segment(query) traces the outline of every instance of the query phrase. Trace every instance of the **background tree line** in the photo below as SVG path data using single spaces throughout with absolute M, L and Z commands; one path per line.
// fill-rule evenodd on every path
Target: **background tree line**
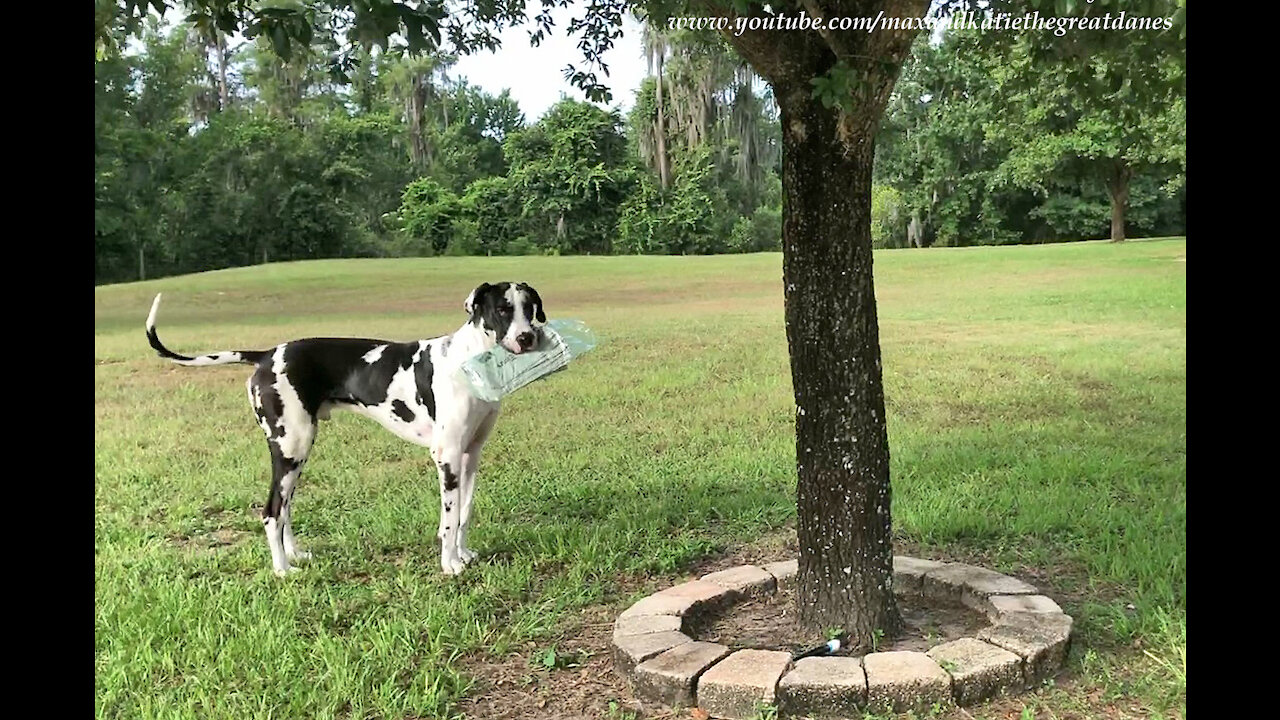
M 362 53 L 349 76 L 336 81 L 325 59 L 334 37 L 316 32 L 308 49 L 278 58 L 266 38 L 232 42 L 215 27 L 149 22 L 130 38 L 121 26 L 95 61 L 95 282 L 114 282 L 273 261 L 309 258 L 448 254 L 611 253 L 697 254 L 778 250 L 782 235 L 779 114 L 768 89 L 717 36 L 645 26 L 644 46 L 650 71 L 627 114 L 565 98 L 532 124 L 506 92 L 495 96 L 449 76 L 453 56 Z M 1008 34 L 954 31 L 917 40 L 878 131 L 872 229 L 876 247 L 1018 243 L 1185 232 L 1185 54 L 1141 42 L 1045 61 L 1034 46 Z

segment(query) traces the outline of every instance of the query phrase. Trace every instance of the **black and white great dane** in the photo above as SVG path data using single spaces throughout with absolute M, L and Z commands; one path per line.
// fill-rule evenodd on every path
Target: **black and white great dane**
M 537 346 L 546 319 L 540 295 L 526 283 L 504 283 L 478 285 L 463 302 L 469 320 L 451 335 L 409 342 L 348 338 L 313 338 L 290 341 L 262 351 L 224 351 L 191 358 L 172 352 L 160 342 L 154 325 L 161 296 L 156 295 L 145 328 L 150 345 L 160 356 L 190 367 L 242 363 L 257 366 L 246 384 L 250 402 L 268 442 L 273 476 L 262 516 L 275 573 L 282 576 L 295 569 L 289 563 L 311 557 L 298 548 L 291 528 L 291 503 L 298 479 L 314 443 L 319 420 L 327 419 L 332 408 L 348 409 L 371 417 L 400 438 L 430 448 L 440 481 L 441 510 L 438 533 L 441 543 L 441 568 L 446 575 L 458 575 L 476 555 L 466 544 L 480 452 L 498 418 L 500 403 L 483 401 L 473 396 L 455 372 L 463 361 L 498 344 L 517 355 Z

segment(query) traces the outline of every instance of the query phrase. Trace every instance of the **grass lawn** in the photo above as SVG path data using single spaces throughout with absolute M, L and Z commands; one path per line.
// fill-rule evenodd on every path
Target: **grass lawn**
M 554 704 L 580 669 L 542 660 L 642 595 L 730 554 L 783 559 L 794 527 L 794 421 L 783 320 L 780 254 L 711 257 L 453 258 L 319 261 L 262 266 L 100 288 L 95 290 L 95 707 L 99 718 L 417 718 L 485 715 L 477 698 L 500 691 L 485 668 L 515 667 L 519 692 Z M 1037 693 L 973 708 L 955 717 L 1181 717 L 1185 715 L 1186 555 L 1185 239 L 1140 242 L 878 252 L 875 256 L 892 461 L 894 527 L 899 552 L 976 562 L 1038 583 L 1078 620 L 1068 673 Z M 322 426 L 296 500 L 295 529 L 317 559 L 286 581 L 273 576 L 258 514 L 270 481 L 267 448 L 244 395 L 248 367 L 183 368 L 154 357 L 142 327 L 153 294 L 167 293 L 158 324 L 163 341 L 178 352 L 267 347 L 292 337 L 356 335 L 408 340 L 450 333 L 463 322 L 462 300 L 479 281 L 526 280 L 540 290 L 550 316 L 582 318 L 602 337 L 602 345 L 565 372 L 510 396 L 481 464 L 471 545 L 483 556 L 457 580 L 440 575 L 435 536 L 439 508 L 436 474 L 427 454 L 355 414 L 339 413 Z M 607 696 L 587 698 L 580 714 L 603 717 L 650 716 L 620 684 L 601 678 Z M 607 669 L 606 647 L 592 640 L 578 658 Z

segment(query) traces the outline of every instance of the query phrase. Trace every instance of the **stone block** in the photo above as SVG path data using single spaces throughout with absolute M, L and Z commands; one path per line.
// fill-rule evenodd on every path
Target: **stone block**
M 631 678 L 637 694 L 673 706 L 689 706 L 695 704 L 695 689 L 697 681 L 704 671 L 729 654 L 729 649 L 721 644 L 702 642 L 687 642 L 674 647 L 637 665 Z
M 793 669 L 781 678 L 777 691 L 779 711 L 783 717 L 798 716 L 817 718 L 845 718 L 860 717 L 867 698 L 866 676 L 860 657 L 809 657 L 797 661 Z
M 697 690 L 697 705 L 715 717 L 731 720 L 744 720 L 755 717 L 758 707 L 775 704 L 778 682 L 790 663 L 790 654 L 786 652 L 746 649 L 735 652 L 706 671 L 698 681 Z
M 952 678 L 952 694 L 958 705 L 968 705 L 1001 695 L 1019 691 L 1024 682 L 1022 657 L 994 645 L 972 638 L 964 638 L 931 648 L 926 654 L 937 662 Z
M 905 651 L 894 651 L 868 654 L 862 659 L 868 682 L 868 708 L 875 712 L 928 712 L 935 703 L 945 706 L 952 704 L 951 677 L 935 661 L 924 653 Z
M 614 636 L 613 646 L 616 668 L 629 678 L 633 669 L 637 665 L 676 646 L 693 641 L 681 632 L 665 631 L 638 635 Z
M 893 562 L 894 590 L 897 595 L 922 595 L 923 578 L 926 573 L 946 567 L 946 563 L 900 555 L 894 555 Z
M 756 597 L 773 593 L 777 586 L 777 581 L 771 573 L 759 567 L 752 565 L 742 565 L 736 567 L 704 575 L 701 580 L 715 584 L 739 593 L 744 596 Z

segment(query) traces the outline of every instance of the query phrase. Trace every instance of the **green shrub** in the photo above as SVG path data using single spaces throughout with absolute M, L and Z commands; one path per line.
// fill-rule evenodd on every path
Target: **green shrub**
M 461 205 L 457 196 L 431 178 L 423 177 L 410 183 L 404 190 L 399 214 L 403 233 L 409 240 L 404 247 L 422 250 L 430 247 L 431 254 L 442 254 L 449 246 L 454 234 L 454 224 L 461 216 Z
M 875 185 L 872 190 L 871 217 L 871 231 L 873 248 L 900 247 L 905 246 L 905 229 L 907 220 L 905 216 L 902 194 L 893 187 L 885 185 Z

